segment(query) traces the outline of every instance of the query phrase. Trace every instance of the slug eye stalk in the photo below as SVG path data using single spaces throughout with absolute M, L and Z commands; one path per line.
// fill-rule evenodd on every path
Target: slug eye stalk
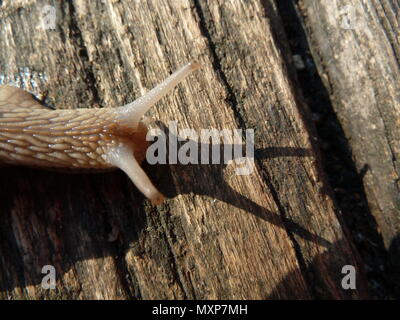
M 96 109 L 89 108 L 66 110 L 50 110 L 39 103 L 27 92 L 17 88 L 5 86 L 0 86 L 0 163 L 65 169 L 100 169 L 119 168 L 125 172 L 140 191 L 156 205 L 162 203 L 164 197 L 154 186 L 139 164 L 144 160 L 149 143 L 146 140 L 147 129 L 141 118 L 151 107 L 183 80 L 193 71 L 199 68 L 200 64 L 196 62 L 190 62 L 172 74 L 160 84 L 138 99 L 126 105 L 112 109 L 108 108 Z

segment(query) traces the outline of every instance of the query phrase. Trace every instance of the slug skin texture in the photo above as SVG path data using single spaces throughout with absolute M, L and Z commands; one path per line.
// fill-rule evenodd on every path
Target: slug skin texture
M 140 191 L 155 205 L 161 204 L 164 199 L 163 195 L 156 189 L 139 164 L 145 159 L 146 151 L 149 144 L 146 140 L 147 128 L 141 120 L 144 114 L 158 101 L 169 92 L 192 71 L 197 69 L 201 66 L 196 62 L 191 62 L 175 72 L 160 84 L 138 99 L 122 107 L 97 109 L 89 108 L 61 110 L 52 110 L 42 105 L 30 94 L 24 90 L 8 86 L 0 86 L 0 163 L 18 165 L 66 169 L 102 169 L 119 168 L 125 172 Z

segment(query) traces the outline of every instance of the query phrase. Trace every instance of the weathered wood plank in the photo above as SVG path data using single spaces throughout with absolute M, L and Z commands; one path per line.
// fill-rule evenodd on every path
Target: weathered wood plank
M 371 212 L 375 218 L 385 245 L 394 263 L 393 270 L 399 270 L 400 199 L 400 170 L 399 166 L 400 146 L 400 5 L 398 1 L 383 0 L 379 1 L 321 1 L 301 0 L 299 5 L 309 32 L 309 38 L 314 56 L 325 84 L 329 91 L 336 112 L 348 139 L 357 168 L 363 176 L 364 186 Z
M 366 295 L 365 280 L 359 272 L 357 290 L 346 291 L 341 288 L 342 267 L 349 264 L 358 267 L 357 257 L 339 221 L 327 184 L 319 167 L 307 121 L 302 115 L 307 112 L 286 68 L 285 52 L 275 32 L 281 28 L 272 2 L 174 1 L 79 1 L 56 3 L 57 29 L 37 32 L 34 27 L 46 1 L 4 2 L 1 16 L 0 53 L 0 74 L 16 74 L 21 66 L 44 73 L 49 80 L 37 90 L 45 90 L 58 108 L 93 106 L 116 107 L 141 95 L 186 61 L 196 58 L 204 65 L 203 69 L 162 100 L 150 115 L 166 124 L 176 119 L 179 128 L 256 129 L 256 158 L 254 174 L 247 176 L 236 176 L 233 165 L 147 165 L 146 169 L 159 189 L 171 199 L 157 209 L 151 206 L 120 172 L 94 175 L 69 175 L 30 170 L 25 168 L 2 169 L 0 210 L 2 216 L 0 252 L 0 282 L 2 297 L 21 298 L 186 298 L 360 298 Z M 42 290 L 40 270 L 44 264 L 55 265 L 58 276 L 57 289 L 53 291 Z

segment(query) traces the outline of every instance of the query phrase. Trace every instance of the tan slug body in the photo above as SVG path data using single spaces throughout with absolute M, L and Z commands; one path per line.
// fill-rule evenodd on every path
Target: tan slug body
M 160 204 L 163 200 L 163 196 L 153 185 L 139 164 L 144 160 L 148 144 L 146 140 L 147 129 L 144 123 L 140 121 L 145 112 L 188 75 L 192 71 L 200 67 L 199 63 L 191 62 L 171 75 L 163 82 L 143 96 L 133 102 L 121 107 L 116 108 L 59 110 L 50 110 L 39 103 L 26 91 L 14 87 L 0 86 L 0 163 L 56 168 L 83 169 L 97 169 L 120 168 L 126 173 L 141 192 L 155 204 Z

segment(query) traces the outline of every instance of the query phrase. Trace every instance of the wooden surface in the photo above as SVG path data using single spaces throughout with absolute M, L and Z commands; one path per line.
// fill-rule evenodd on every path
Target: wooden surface
M 375 219 L 386 249 L 390 252 L 392 267 L 400 281 L 400 167 L 399 163 L 400 155 L 400 1 L 386 0 L 362 2 L 353 0 L 347 1 L 345 5 L 340 1 L 324 1 L 302 0 L 299 6 L 308 30 L 308 35 L 314 57 L 325 85 L 329 90 L 333 107 L 339 119 L 351 147 L 353 158 L 362 179 L 370 210 Z
M 43 30 L 40 26 L 41 11 L 47 1 L 4 1 L 0 7 L 0 75 L 4 81 L 26 87 L 37 94 L 46 93 L 46 102 L 59 108 L 98 107 L 115 107 L 133 100 L 161 81 L 171 72 L 191 59 L 198 59 L 204 66 L 151 110 L 151 117 L 163 123 L 176 119 L 179 128 L 255 129 L 255 172 L 248 176 L 235 176 L 234 165 L 144 165 L 157 187 L 169 198 L 162 206 L 154 207 L 141 195 L 122 172 L 71 175 L 23 168 L 1 168 L 0 193 L 0 289 L 2 298 L 97 299 L 230 299 L 303 298 L 358 299 L 368 297 L 368 286 L 357 250 L 353 246 L 324 173 L 317 147 L 315 132 L 307 106 L 299 90 L 285 36 L 274 1 L 171 0 L 167 1 L 55 1 L 57 18 L 55 30 Z M 341 285 L 343 265 L 354 265 L 357 271 L 357 290 L 343 290 Z M 54 265 L 57 271 L 56 290 L 41 289 L 43 265 Z
M 325 69 L 321 71 L 327 87 L 331 88 L 331 92 L 334 108 L 338 115 L 352 147 L 355 161 L 359 171 L 365 170 L 364 182 L 370 206 L 382 232 L 387 249 L 400 231 L 400 170 L 398 160 L 400 156 L 400 23 L 400 5 L 398 1 L 383 0 L 364 3 L 357 1 L 348 1 L 345 5 L 353 7 L 354 11 L 342 5 L 340 1 L 320 2 L 304 0 L 304 8 L 311 31 L 310 37 L 314 42 L 317 59 Z

